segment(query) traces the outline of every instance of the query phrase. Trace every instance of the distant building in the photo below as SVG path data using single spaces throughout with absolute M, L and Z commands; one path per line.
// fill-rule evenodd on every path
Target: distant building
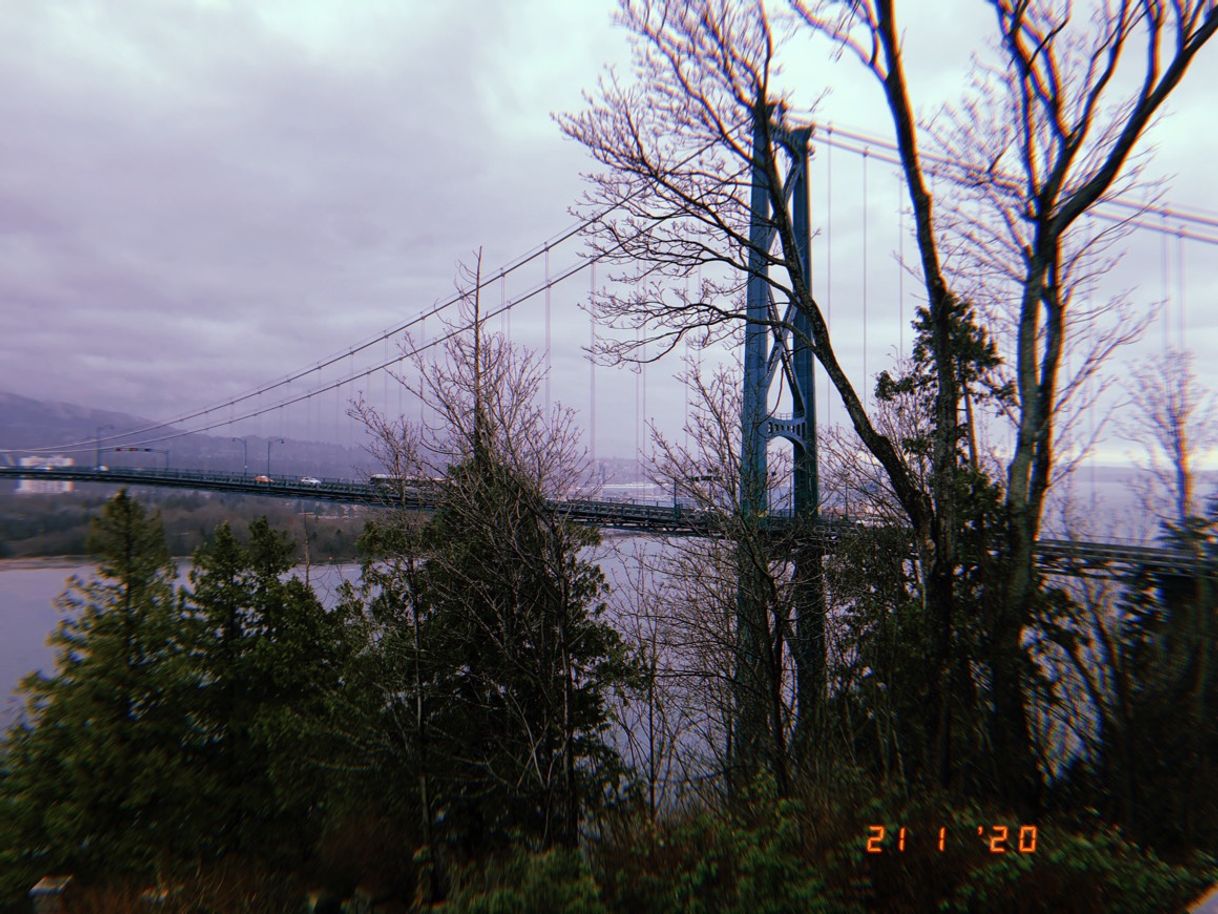
M 662 500 L 666 497 L 671 504 L 671 492 L 667 492 L 660 486 L 651 482 L 636 482 L 622 483 L 607 483 L 598 487 L 599 497 L 605 501 L 643 503 L 652 503 Z
M 24 479 L 19 481 L 16 490 L 16 494 L 30 495 L 37 494 L 59 494 L 74 492 L 74 483 L 70 481 L 31 479 Z M 56 456 L 52 457 L 33 456 L 21 458 L 19 462 L 22 467 L 70 467 L 76 465 L 73 458 Z

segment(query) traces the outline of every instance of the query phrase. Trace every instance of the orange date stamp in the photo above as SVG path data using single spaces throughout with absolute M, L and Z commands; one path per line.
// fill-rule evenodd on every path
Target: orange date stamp
M 905 827 L 889 827 L 882 825 L 867 825 L 868 833 L 865 850 L 867 854 L 902 853 L 917 846 L 924 846 L 928 839 L 933 842 L 937 852 L 946 852 L 949 846 L 960 840 L 959 828 L 950 835 L 947 827 L 940 827 L 936 833 L 916 835 Z M 1036 825 L 1021 825 L 1016 828 L 998 824 L 986 826 L 980 825 L 976 826 L 976 835 L 991 854 L 1015 853 L 1020 854 L 1031 854 L 1037 851 L 1038 829 Z

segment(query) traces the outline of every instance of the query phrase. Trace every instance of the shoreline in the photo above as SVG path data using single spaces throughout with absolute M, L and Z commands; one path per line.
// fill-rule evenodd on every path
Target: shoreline
M 90 556 L 24 556 L 0 558 L 0 571 L 11 570 L 30 570 L 79 567 L 83 565 L 95 564 L 97 558 Z
M 83 566 L 96 566 L 98 560 L 96 556 L 84 555 L 80 556 L 24 556 L 0 558 L 0 571 L 41 570 L 76 568 Z M 315 561 L 311 563 L 313 567 L 323 567 L 359 564 L 357 559 L 325 561 Z M 170 557 L 176 565 L 189 564 L 192 560 L 192 555 Z

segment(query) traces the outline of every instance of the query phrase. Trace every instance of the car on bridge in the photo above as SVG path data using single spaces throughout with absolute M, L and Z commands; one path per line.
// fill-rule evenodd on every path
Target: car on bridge
M 300 484 L 312 486 L 320 486 L 322 483 L 320 479 L 312 476 L 304 476 L 299 479 Z
M 260 474 L 254 477 L 254 482 L 259 483 L 271 483 L 272 481 L 271 477 L 264 474 Z

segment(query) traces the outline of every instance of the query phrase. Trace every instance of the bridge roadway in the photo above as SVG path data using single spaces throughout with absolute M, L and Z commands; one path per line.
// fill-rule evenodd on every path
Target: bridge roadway
M 0 479 L 34 479 L 131 486 L 167 487 L 374 506 L 426 510 L 434 508 L 434 501 L 424 488 L 398 493 L 385 484 L 368 481 L 329 479 L 305 482 L 312 477 L 256 476 L 238 474 L 165 469 L 69 467 L 9 467 L 0 467 Z M 1129 543 L 1039 539 L 1035 548 L 1037 559 L 1046 572 L 1075 575 L 1124 576 L 1141 569 L 1218 578 L 1214 563 L 1182 550 Z M 583 499 L 554 501 L 555 510 L 576 522 L 610 529 L 695 536 L 713 535 L 719 524 L 712 514 L 671 505 Z M 857 520 L 823 519 L 819 527 L 830 542 L 863 525 Z

